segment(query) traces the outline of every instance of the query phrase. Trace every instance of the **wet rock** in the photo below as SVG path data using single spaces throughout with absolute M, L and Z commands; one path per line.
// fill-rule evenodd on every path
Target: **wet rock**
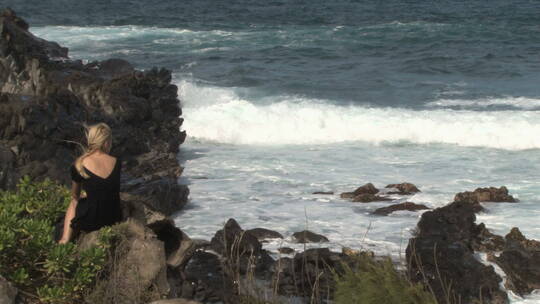
M 0 276 L 0 303 L 3 304 L 15 304 L 16 296 L 17 298 L 18 291 L 11 283 L 7 281 L 4 277 Z
M 491 255 L 490 260 L 496 263 L 506 273 L 506 288 L 511 290 L 522 296 L 529 294 L 536 289 L 540 289 L 540 242 L 535 240 L 529 240 L 525 238 L 518 228 L 513 228 L 505 237 L 506 242 L 501 254 L 499 256 Z
M 472 209 L 474 213 L 477 213 L 485 211 L 485 209 L 479 202 L 476 196 L 474 195 L 456 195 L 455 198 L 454 202 L 467 205 Z
M 263 228 L 255 228 L 253 229 L 247 230 L 246 233 L 248 233 L 254 236 L 260 241 L 262 241 L 268 239 L 277 239 L 275 238 L 283 239 L 283 236 L 278 232 L 271 230 Z
M 393 212 L 398 211 L 406 210 L 407 211 L 414 211 L 430 209 L 426 206 L 422 204 L 417 204 L 410 202 L 403 202 L 405 203 L 396 204 L 386 207 L 379 208 L 374 211 L 373 214 L 381 215 L 386 216 Z
M 293 236 L 294 241 L 298 243 L 312 243 L 329 242 L 329 241 L 325 236 L 306 230 L 303 231 L 294 233 Z
M 367 193 L 364 194 L 360 194 L 353 197 L 351 201 L 354 202 L 359 202 L 366 203 L 380 201 L 390 201 L 393 199 L 385 197 Z
M 385 187 L 386 188 L 394 188 L 398 190 L 397 192 L 389 192 L 389 194 L 409 195 L 413 193 L 421 192 L 420 191 L 414 184 L 404 182 L 406 183 L 396 184 L 390 184 Z
M 512 196 L 508 194 L 508 190 L 504 185 L 499 188 L 492 187 L 484 188 L 478 188 L 472 192 L 468 191 L 459 193 L 456 194 L 454 201 L 476 200 L 479 202 L 517 202 L 517 200 Z
M 372 183 L 368 183 L 356 189 L 355 191 L 351 192 L 345 192 L 341 194 L 341 198 L 349 199 L 353 198 L 362 194 L 371 194 L 373 195 L 379 192 L 379 191 Z
M 335 193 L 332 191 L 315 191 L 317 192 L 313 192 L 312 194 L 317 195 L 332 195 Z
M 292 254 L 296 251 L 294 249 L 287 247 L 280 247 L 282 248 L 278 248 L 278 252 L 284 254 Z
M 495 272 L 493 267 L 484 265 L 475 258 L 473 248 L 479 242 L 481 227 L 475 224 L 476 219 L 474 206 L 465 202 L 454 202 L 448 205 L 423 214 L 417 226 L 417 233 L 415 237 L 410 239 L 406 252 L 409 276 L 415 282 L 422 282 L 429 285 L 433 290 L 435 295 L 439 301 L 444 302 L 450 292 L 450 298 L 458 299 L 463 303 L 471 303 L 481 300 L 485 303 L 508 303 L 508 298 L 505 292 L 499 289 L 501 279 Z M 448 285 L 444 285 L 440 282 L 452 282 L 452 288 L 448 289 Z

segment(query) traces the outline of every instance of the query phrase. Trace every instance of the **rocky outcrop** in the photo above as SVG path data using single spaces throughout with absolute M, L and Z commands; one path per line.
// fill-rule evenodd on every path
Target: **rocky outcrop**
M 295 242 L 300 243 L 314 243 L 329 242 L 328 238 L 322 235 L 318 234 L 317 234 L 308 230 L 307 230 L 302 231 L 293 233 L 292 237 Z
M 46 177 L 65 182 L 69 181 L 68 168 L 78 153 L 79 147 L 75 142 L 83 142 L 83 123 L 107 122 L 113 129 L 114 143 L 112 153 L 122 159 L 125 191 L 134 191 L 139 195 L 145 196 L 147 203 L 159 204 L 153 208 L 169 214 L 181 208 L 185 203 L 188 191 L 186 187 L 176 185 L 176 179 L 182 171 L 176 159 L 176 154 L 185 137 L 185 132 L 178 131 L 182 123 L 176 85 L 171 84 L 171 72 L 164 69 L 151 69 L 143 72 L 135 70 L 127 61 L 114 59 L 86 64 L 68 59 L 68 49 L 34 36 L 28 30 L 28 25 L 11 10 L 4 10 L 0 15 L 0 114 L 0 188 L 11 188 L 20 175 L 26 175 L 38 179 Z M 8 149 L 13 155 L 6 154 Z
M 390 184 L 385 187 L 385 188 L 396 189 L 399 191 L 392 191 L 388 192 L 389 194 L 410 195 L 410 194 L 420 192 L 420 191 L 414 184 L 405 182 L 404 183 L 396 184 Z
M 175 298 L 177 299 L 160 300 L 149 303 L 150 304 L 202 304 L 201 302 L 189 300 L 187 299 Z
M 425 212 L 422 216 L 417 227 L 417 234 L 410 240 L 406 251 L 409 275 L 414 282 L 422 282 L 430 287 L 434 292 L 438 300 L 442 302 L 449 298 L 462 303 L 471 303 L 481 300 L 485 303 L 508 303 L 508 298 L 505 292 L 499 289 L 501 279 L 495 272 L 493 267 L 484 265 L 474 257 L 474 248 L 480 246 L 485 230 L 485 226 L 475 224 L 475 211 L 473 205 L 465 202 L 454 202 L 446 206 Z
M 499 188 L 492 187 L 482 188 L 478 188 L 472 192 L 469 191 L 458 193 L 455 196 L 454 201 L 473 201 L 475 200 L 479 202 L 518 202 L 512 195 L 509 195 L 508 190 L 504 185 Z
M 525 238 L 518 228 L 513 228 L 505 237 L 505 245 L 501 252 L 498 256 L 491 254 L 488 259 L 494 262 L 506 273 L 506 281 L 505 286 L 509 289 L 522 296 L 530 293 L 536 289 L 540 289 L 540 242 L 535 240 L 529 240 Z
M 255 236 L 243 230 L 237 222 L 233 219 L 229 219 L 222 230 L 217 231 L 213 238 L 211 239 L 210 248 L 227 259 L 228 269 L 241 274 L 245 274 L 252 270 L 259 274 L 265 273 L 269 268 L 273 262 L 273 260 L 266 251 L 262 249 L 262 245 Z
M 280 258 L 274 265 L 274 272 L 273 279 L 276 290 L 279 294 L 290 296 L 305 296 L 318 303 L 323 299 L 330 299 L 335 287 L 334 276 L 334 271 L 338 270 L 345 261 L 345 256 L 338 253 L 332 252 L 327 248 L 316 248 L 309 249 L 301 253 L 297 253 L 293 258 Z
M 99 283 L 95 290 L 88 296 L 89 300 L 98 298 L 104 302 L 115 303 L 139 303 L 146 298 L 159 299 L 169 294 L 170 290 L 167 275 L 166 255 L 163 244 L 151 230 L 135 220 L 131 220 L 124 223 L 113 226 L 113 230 L 117 236 L 117 240 L 112 249 L 113 258 L 107 268 L 109 275 Z M 79 248 L 88 248 L 95 245 L 99 239 L 97 231 L 84 235 L 78 242 Z
M 268 239 L 283 239 L 283 235 L 278 232 L 271 230 L 263 228 L 253 228 L 255 229 L 250 229 L 245 232 L 248 233 L 254 236 L 261 242 L 262 242 Z
M 18 291 L 13 285 L 0 275 L 0 304 L 15 304 Z
M 414 211 L 431 209 L 426 206 L 422 204 L 417 204 L 410 202 L 403 202 L 405 203 L 394 204 L 390 206 L 386 207 L 379 208 L 374 211 L 373 214 L 386 216 L 393 212 L 406 210 L 407 211 Z
M 359 202 L 364 203 L 385 201 L 389 201 L 394 200 L 391 198 L 386 195 L 392 194 L 405 195 L 409 195 L 420 191 L 415 185 L 410 183 L 392 184 L 387 185 L 386 188 L 395 189 L 395 191 L 379 191 L 372 183 L 368 183 L 358 188 L 352 192 L 347 192 L 341 193 L 340 197 L 342 198 L 351 200 L 353 202 Z
M 374 195 L 378 193 L 379 191 L 372 183 L 368 183 L 364 185 L 357 188 L 357 189 L 352 192 L 345 192 L 340 195 L 341 198 L 350 199 L 352 199 L 360 195 L 367 194 Z

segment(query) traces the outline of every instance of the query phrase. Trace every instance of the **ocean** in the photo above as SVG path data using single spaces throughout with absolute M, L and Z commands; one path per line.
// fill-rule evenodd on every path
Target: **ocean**
M 328 246 L 338 251 L 345 246 L 403 259 L 407 242 L 421 214 L 404 211 L 385 217 L 371 215 L 372 210 L 390 203 L 349 203 L 338 195 L 371 181 L 379 189 L 390 183 L 413 182 L 423 191 L 414 195 L 395 199 L 399 202 L 410 201 L 436 208 L 451 202 L 455 193 L 480 187 L 505 185 L 520 202 L 516 204 L 486 203 L 487 212 L 479 214 L 476 222 L 484 222 L 492 231 L 504 235 L 515 225 L 529 238 L 540 239 L 540 62 L 540 1 L 421 1 L 417 0 L 359 1 L 162 1 L 152 4 L 142 0 L 104 1 L 3 1 L 29 22 L 34 35 L 68 46 L 71 58 L 89 61 L 114 57 L 129 60 L 138 68 L 165 67 L 172 71 L 183 110 L 188 137 L 177 158 L 186 168 L 180 182 L 189 184 L 191 191 L 189 206 L 175 215 L 176 224 L 193 238 L 210 239 L 228 218 L 235 218 L 243 228 L 265 227 L 286 235 L 286 240 L 269 242 L 264 246 L 273 252 L 280 246 L 304 248 L 289 241 L 293 232 L 308 229 L 329 237 Z M 511 294 L 512 303 L 539 303 L 540 293 L 523 298 Z M 314 191 L 333 191 L 336 195 L 313 195 Z

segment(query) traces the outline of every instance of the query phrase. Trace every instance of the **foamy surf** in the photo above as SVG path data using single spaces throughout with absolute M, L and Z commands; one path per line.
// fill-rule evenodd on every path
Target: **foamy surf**
M 484 112 L 446 109 L 414 110 L 399 108 L 377 108 L 354 105 L 348 106 L 334 105 L 328 102 L 288 96 L 275 96 L 273 102 L 258 102 L 240 97 L 233 89 L 198 85 L 186 80 L 179 82 L 179 95 L 184 104 L 185 127 L 194 138 L 222 143 L 257 145 L 326 144 L 359 141 L 375 144 L 404 142 L 418 144 L 442 143 L 470 147 L 483 147 L 513 150 L 533 149 L 540 148 L 540 111 L 488 111 Z

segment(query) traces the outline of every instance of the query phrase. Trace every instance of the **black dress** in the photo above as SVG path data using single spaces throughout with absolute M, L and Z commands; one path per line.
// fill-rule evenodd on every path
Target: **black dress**
M 89 170 L 85 168 L 90 178 L 85 178 L 81 176 L 74 166 L 71 166 L 71 176 L 73 181 L 82 184 L 82 188 L 86 193 L 87 197 L 79 199 L 76 209 L 75 216 L 71 223 L 71 227 L 76 230 L 89 231 L 97 230 L 104 226 L 115 224 L 121 220 L 121 216 L 120 197 L 119 193 L 120 189 L 120 181 L 121 161 L 117 158 L 114 168 L 108 177 L 104 178 L 99 177 Z

